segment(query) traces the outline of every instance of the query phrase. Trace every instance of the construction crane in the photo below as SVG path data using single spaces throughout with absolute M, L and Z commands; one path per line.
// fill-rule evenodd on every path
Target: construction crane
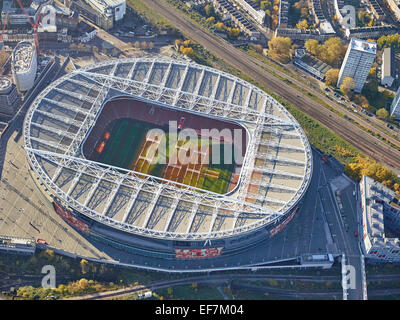
M 4 22 L 2 29 L 2 31 L 0 35 L 0 51 L 3 47 L 4 43 L 3 44 L 3 39 L 5 31 L 6 26 L 8 22 L 9 14 L 8 12 Z
M 36 23 L 33 23 L 29 16 L 22 5 L 21 1 L 20 0 L 16 0 L 21 9 L 22 10 L 31 26 L 32 26 L 35 39 L 35 43 L 38 55 L 39 55 L 40 51 L 39 50 L 39 42 L 37 30 L 40 24 L 40 20 L 41 16 L 39 14 Z

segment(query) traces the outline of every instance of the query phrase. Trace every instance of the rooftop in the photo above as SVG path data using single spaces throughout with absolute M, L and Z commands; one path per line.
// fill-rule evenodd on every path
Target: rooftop
M 390 46 L 389 48 L 385 48 L 383 53 L 382 76 L 384 77 L 388 77 L 392 76 L 393 71 L 392 64 L 393 64 L 392 57 L 392 52 Z
M 101 7 L 105 8 L 110 7 L 115 7 L 120 5 L 124 3 L 126 1 L 124 0 L 90 0 L 88 1 L 95 5 Z
M 365 198 L 366 208 L 367 229 L 371 239 L 371 241 L 375 243 L 390 243 L 394 245 L 399 245 L 399 239 L 395 238 L 388 238 L 385 236 L 384 213 L 384 203 L 390 204 L 396 198 L 396 194 L 391 190 L 380 183 L 365 175 L 363 178 Z
M 13 55 L 13 65 L 15 72 L 24 72 L 28 70 L 30 68 L 32 60 L 33 54 L 35 51 L 35 46 L 33 43 L 24 41 L 18 44 L 14 50 Z
M 2 91 L 8 88 L 12 85 L 11 81 L 8 78 L 4 77 L 0 77 L 0 95 Z
M 377 47 L 376 43 L 375 43 L 368 41 L 352 38 L 350 44 L 351 49 L 352 49 L 368 53 L 376 54 Z

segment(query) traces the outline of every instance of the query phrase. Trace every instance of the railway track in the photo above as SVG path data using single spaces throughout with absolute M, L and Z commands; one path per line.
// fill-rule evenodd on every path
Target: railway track
M 390 146 L 324 107 L 307 96 L 293 88 L 286 83 L 270 73 L 266 71 L 252 60 L 249 56 L 222 39 L 213 36 L 198 26 L 188 18 L 171 7 L 163 1 L 147 0 L 142 0 L 145 4 L 160 15 L 174 23 L 175 27 L 189 38 L 203 46 L 209 51 L 243 73 L 255 80 L 267 89 L 279 95 L 291 104 L 295 106 L 300 110 L 317 120 L 355 146 L 364 153 L 373 159 L 382 163 L 393 169 L 400 170 L 400 151 Z

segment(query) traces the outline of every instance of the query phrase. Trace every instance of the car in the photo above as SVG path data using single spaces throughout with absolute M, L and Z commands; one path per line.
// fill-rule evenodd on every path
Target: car
M 390 129 L 394 129 L 394 128 L 391 124 L 387 124 L 387 127 Z
M 47 245 L 47 244 L 46 240 L 38 238 L 37 241 L 38 244 L 42 244 Z
M 321 160 L 325 161 L 324 162 L 324 163 L 328 163 L 328 160 L 326 156 L 325 155 L 321 157 Z
M 356 231 L 355 230 L 354 235 L 357 239 L 358 235 L 358 232 Z

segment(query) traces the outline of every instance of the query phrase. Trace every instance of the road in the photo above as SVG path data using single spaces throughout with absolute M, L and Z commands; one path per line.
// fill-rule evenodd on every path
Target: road
M 361 264 L 361 252 L 358 243 L 358 239 L 354 235 L 354 231 L 358 231 L 358 225 L 356 201 L 355 197 L 353 196 L 354 184 L 342 176 L 336 177 L 331 175 L 329 171 L 322 170 L 323 184 L 319 191 L 319 195 L 324 211 L 325 216 L 335 242 L 338 247 L 339 251 L 345 254 L 346 264 L 354 267 L 355 273 L 355 288 L 348 289 L 348 300 L 363 300 L 364 284 L 364 276 Z M 342 210 L 337 201 L 335 190 L 331 189 L 336 185 L 340 186 L 336 189 L 340 190 L 339 198 L 342 204 Z
M 363 152 L 375 160 L 383 163 L 394 169 L 400 169 L 400 152 L 389 146 L 385 143 L 367 133 L 355 125 L 323 107 L 305 94 L 301 93 L 286 83 L 267 71 L 259 65 L 260 61 L 255 62 L 250 56 L 234 47 L 224 40 L 211 35 L 182 14 L 162 1 L 146 0 L 142 0 L 145 4 L 160 15 L 173 22 L 178 29 L 189 38 L 205 47 L 209 51 L 215 55 L 253 79 L 269 90 L 279 95 L 296 107 L 332 130 L 357 147 Z M 357 122 L 362 121 L 358 118 Z

